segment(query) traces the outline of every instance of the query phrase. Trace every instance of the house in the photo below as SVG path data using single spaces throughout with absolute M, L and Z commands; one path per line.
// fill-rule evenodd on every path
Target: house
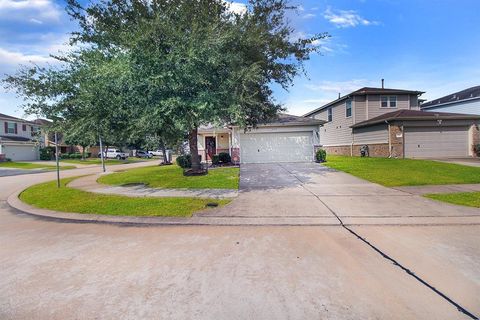
M 204 126 L 199 128 L 198 133 L 198 148 L 203 160 L 209 161 L 213 155 L 222 152 L 226 152 L 230 154 L 234 163 L 264 163 L 287 162 L 306 162 L 314 160 L 314 152 L 319 143 L 319 128 L 325 121 L 315 119 L 284 114 L 279 114 L 277 118 L 267 123 L 259 125 L 255 128 L 244 129 L 237 126 L 229 126 L 222 128 L 216 128 L 212 126 Z
M 41 129 L 42 142 L 42 147 L 55 147 L 55 132 L 48 132 L 42 128 L 45 128 L 52 124 L 52 122 L 48 120 L 44 119 L 36 119 L 32 121 L 32 122 L 38 125 Z M 57 140 L 60 154 L 65 154 L 79 152 L 80 148 L 79 146 L 75 146 L 66 144 L 62 133 L 57 133 Z
M 424 92 L 420 91 L 384 88 L 382 84 L 381 88 L 364 87 L 337 99 L 304 115 L 304 116 L 327 121 L 320 129 L 320 145 L 330 154 L 359 156 L 362 145 L 368 145 L 369 156 L 380 157 L 419 158 L 440 157 L 461 157 L 474 156 L 473 146 L 480 141 L 478 127 L 480 116 L 451 113 L 428 112 L 419 110 L 419 98 Z
M 39 146 L 42 142 L 37 133 L 40 127 L 35 123 L 26 120 L 3 114 L 0 114 L 0 159 L 8 158 L 15 161 L 20 160 L 39 160 Z
M 421 104 L 421 110 L 425 111 L 438 112 L 449 112 L 454 113 L 473 114 L 480 115 L 480 86 L 475 86 L 431 101 L 426 102 Z

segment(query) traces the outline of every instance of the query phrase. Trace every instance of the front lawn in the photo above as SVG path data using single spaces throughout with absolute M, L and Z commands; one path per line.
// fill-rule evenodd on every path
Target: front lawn
M 131 169 L 124 172 L 115 173 L 103 176 L 98 179 L 99 183 L 114 185 L 120 185 L 140 183 L 147 185 L 154 188 L 189 188 L 200 189 L 204 188 L 225 189 L 238 189 L 239 175 L 239 168 L 220 168 L 209 170 L 208 174 L 203 176 L 184 176 L 181 168 L 175 165 L 168 166 L 154 166 Z
M 97 165 L 101 164 L 101 159 L 97 158 L 89 158 L 84 160 L 80 159 L 62 159 L 61 162 L 75 164 L 93 165 Z M 107 159 L 105 159 L 105 164 L 108 165 L 128 164 L 140 161 L 149 161 L 148 159 L 128 158 L 127 160 Z
M 114 195 L 105 195 L 87 192 L 65 186 L 74 178 L 61 179 L 61 188 L 56 188 L 56 181 L 39 184 L 31 187 L 27 189 L 20 194 L 20 199 L 25 202 L 33 206 L 40 208 L 58 211 L 87 214 L 97 214 L 123 216 L 163 216 L 190 217 L 194 212 L 205 209 L 207 203 L 214 202 L 220 205 L 224 205 L 230 202 L 230 200 L 220 200 L 193 198 L 163 198 L 143 197 L 139 198 Z
M 56 170 L 56 166 L 54 165 L 50 165 L 37 163 L 19 162 L 9 161 L 7 162 L 0 162 L 0 168 L 6 168 L 27 169 L 39 169 L 52 170 Z M 68 169 L 72 169 L 77 168 L 74 166 L 60 166 L 60 169 L 63 170 Z
M 427 160 L 407 159 L 369 158 L 338 156 L 328 155 L 327 161 L 324 165 L 353 175 L 363 179 L 389 187 L 396 186 L 431 185 L 454 184 L 480 183 L 480 168 Z
M 454 204 L 480 208 L 480 192 L 465 192 L 463 193 L 456 193 L 434 194 L 430 194 L 424 195 L 425 197 L 440 201 L 446 202 Z

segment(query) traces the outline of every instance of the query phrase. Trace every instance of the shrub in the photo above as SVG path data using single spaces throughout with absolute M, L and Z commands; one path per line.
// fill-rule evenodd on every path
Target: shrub
M 177 165 L 181 167 L 182 168 L 190 168 L 191 166 L 191 155 L 189 154 L 187 155 L 182 155 L 177 157 L 176 160 Z
M 72 153 L 74 154 L 70 154 L 70 159 L 80 159 L 82 158 L 82 154 L 80 153 Z
M 318 149 L 320 150 L 317 150 L 315 157 L 316 155 L 316 161 L 319 162 L 325 162 L 326 160 L 326 151 L 322 149 Z
M 480 144 L 476 144 L 474 147 L 474 152 L 475 150 L 476 155 L 480 157 Z
M 7 162 L 11 162 L 13 160 L 10 158 L 5 158 L 6 163 Z
M 40 160 L 46 160 L 46 161 L 54 159 L 55 149 L 54 147 L 43 147 L 45 148 L 40 148 Z
M 230 154 L 225 152 L 222 152 L 218 154 L 219 160 L 219 162 L 224 163 L 229 163 L 231 162 L 231 158 Z M 213 163 L 213 158 L 212 161 Z
M 212 164 L 215 165 L 219 164 L 221 162 L 220 157 L 219 155 L 213 155 L 212 158 Z

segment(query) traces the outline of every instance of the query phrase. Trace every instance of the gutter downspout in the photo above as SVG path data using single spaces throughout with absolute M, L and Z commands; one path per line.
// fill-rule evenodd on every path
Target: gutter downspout
M 391 136 L 391 126 L 390 124 L 386 119 L 385 122 L 388 126 L 388 142 L 389 154 L 388 158 L 391 158 L 392 157 L 392 153 Z

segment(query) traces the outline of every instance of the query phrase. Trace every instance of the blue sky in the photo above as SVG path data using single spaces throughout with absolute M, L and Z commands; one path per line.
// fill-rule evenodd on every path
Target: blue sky
M 480 0 L 337 0 L 333 1 L 323 0 L 291 1 L 299 8 L 288 16 L 299 37 L 321 32 L 329 32 L 332 37 L 322 43 L 322 54 L 316 54 L 306 63 L 307 77 L 298 77 L 288 93 L 275 87 L 275 99 L 288 108 L 289 113 L 300 115 L 336 98 L 339 92 L 343 95 L 364 86 L 380 86 L 380 79 L 385 78 L 386 87 L 426 91 L 423 97 L 430 100 L 475 85 L 480 85 L 480 25 L 478 21 Z M 48 54 L 64 50 L 69 32 L 75 27 L 64 12 L 64 2 L 51 0 L 0 0 L 0 75 L 13 73 L 20 64 L 27 64 L 31 61 L 41 64 L 49 61 Z M 12 94 L 0 89 L 0 112 L 22 117 L 21 101 Z M 241 9 L 241 4 L 234 3 L 234 9 Z

